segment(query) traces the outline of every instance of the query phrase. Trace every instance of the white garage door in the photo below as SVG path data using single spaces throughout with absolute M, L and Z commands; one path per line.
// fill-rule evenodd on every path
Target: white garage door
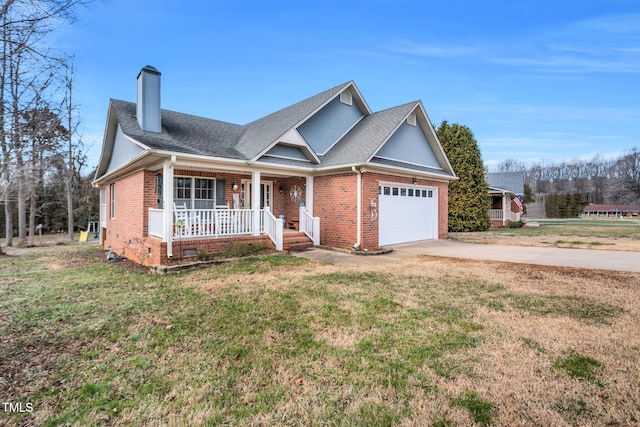
M 379 189 L 379 245 L 388 245 L 437 238 L 437 227 L 438 223 L 437 210 L 438 200 L 437 187 L 423 187 L 411 185 L 401 185 L 389 183 L 381 183 Z

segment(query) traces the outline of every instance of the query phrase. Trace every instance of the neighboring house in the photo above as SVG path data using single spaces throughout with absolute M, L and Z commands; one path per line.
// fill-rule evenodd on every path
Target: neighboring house
M 599 204 L 591 204 L 584 207 L 581 218 L 586 219 L 620 219 L 626 217 L 630 218 L 635 217 L 637 218 L 640 212 L 640 206 L 632 205 Z
M 522 198 L 524 194 L 524 172 L 501 172 L 499 173 L 490 173 L 486 174 L 489 193 L 491 197 L 490 216 L 491 223 L 493 227 L 508 227 L 510 223 L 520 221 L 523 210 L 522 203 Z
M 354 82 L 344 83 L 246 125 L 239 125 L 160 109 L 160 72 L 148 65 L 139 72 L 137 103 L 114 100 L 110 101 L 101 157 L 93 185 L 101 190 L 101 243 L 118 254 L 147 265 L 163 263 L 172 258 L 192 256 L 201 251 L 221 253 L 234 242 L 262 242 L 281 251 L 288 231 L 295 231 L 313 244 L 363 251 L 408 241 L 447 238 L 448 183 L 456 177 L 421 102 L 417 101 L 375 113 L 371 111 Z

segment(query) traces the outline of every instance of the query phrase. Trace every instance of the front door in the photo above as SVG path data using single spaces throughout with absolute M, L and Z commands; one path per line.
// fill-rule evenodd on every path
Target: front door
M 260 209 L 262 209 L 266 206 L 272 207 L 272 188 L 273 186 L 272 181 L 261 181 L 260 186 Z M 242 209 L 251 209 L 251 204 L 252 184 L 251 180 L 243 180 L 241 183 L 242 187 L 241 189 L 242 199 Z

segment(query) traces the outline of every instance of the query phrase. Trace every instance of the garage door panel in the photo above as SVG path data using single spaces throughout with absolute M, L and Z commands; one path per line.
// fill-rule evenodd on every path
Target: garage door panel
M 395 196 L 391 190 L 386 195 L 382 190 L 379 199 L 379 245 L 386 245 L 434 238 L 434 231 L 437 224 L 437 189 L 431 188 L 427 189 L 411 187 L 406 187 L 382 184 L 382 187 L 398 188 Z M 415 197 L 415 191 L 420 191 L 420 197 Z M 423 193 L 427 197 L 422 197 Z M 429 193 L 433 197 L 428 197 Z

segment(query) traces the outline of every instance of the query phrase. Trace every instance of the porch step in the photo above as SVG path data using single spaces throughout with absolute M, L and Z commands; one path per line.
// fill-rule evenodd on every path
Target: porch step
M 284 233 L 283 238 L 283 244 L 285 248 L 289 247 L 290 248 L 285 250 L 296 250 L 305 249 L 313 246 L 313 241 L 302 232 L 297 233 Z

